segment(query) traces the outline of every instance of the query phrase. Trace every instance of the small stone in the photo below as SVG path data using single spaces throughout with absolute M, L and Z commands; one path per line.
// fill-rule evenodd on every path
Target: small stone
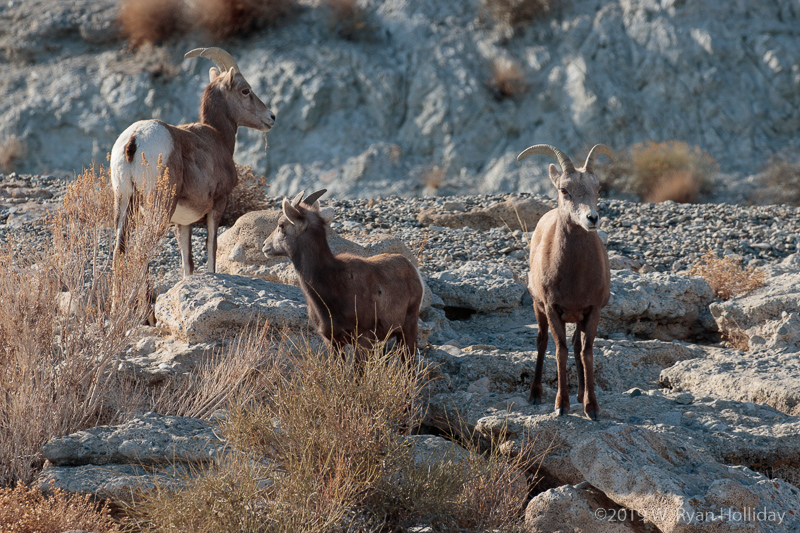
M 682 405 L 688 405 L 693 403 L 695 397 L 691 393 L 687 392 L 682 392 L 675 397 L 674 400 L 677 404 Z

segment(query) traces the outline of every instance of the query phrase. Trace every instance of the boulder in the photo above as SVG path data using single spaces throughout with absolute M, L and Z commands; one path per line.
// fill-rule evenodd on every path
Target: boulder
M 459 203 L 445 203 L 442 208 L 432 207 L 421 210 L 418 216 L 418 221 L 425 226 L 431 225 L 458 229 L 468 227 L 482 231 L 497 227 L 508 227 L 511 231 L 518 230 L 525 232 L 533 231 L 541 217 L 553 208 L 551 201 L 536 197 L 523 198 L 517 197 L 511 197 L 485 208 L 479 207 L 469 210 Z
M 57 488 L 72 493 L 88 493 L 99 499 L 112 499 L 126 501 L 131 501 L 135 493 L 142 490 L 152 489 L 157 486 L 161 488 L 177 488 L 184 485 L 186 479 L 192 474 L 192 470 L 178 464 L 167 466 L 152 466 L 146 467 L 133 464 L 116 464 L 96 465 L 90 464 L 73 467 L 50 467 L 42 471 L 37 480 L 43 491 Z
M 577 486 L 567 485 L 547 490 L 535 496 L 528 504 L 525 514 L 526 531 L 530 533 L 628 533 L 640 531 L 644 528 L 637 527 L 642 521 L 635 512 L 618 505 L 597 489 L 585 482 Z
M 660 381 L 662 385 L 674 389 L 690 391 L 697 395 L 711 395 L 732 400 L 767 404 L 790 415 L 800 416 L 800 383 L 797 378 L 800 373 L 800 352 L 776 353 L 771 351 L 743 352 L 719 349 L 708 349 L 706 357 L 681 361 L 661 372 Z
M 431 274 L 427 281 L 432 291 L 443 300 L 445 307 L 463 308 L 472 311 L 484 313 L 515 308 L 521 306 L 523 296 L 527 290 L 524 284 L 509 268 L 491 263 L 472 261 L 468 261 L 459 266 Z
M 192 343 L 231 338 L 248 325 L 258 321 L 267 321 L 273 326 L 298 331 L 307 329 L 308 317 L 303 292 L 297 287 L 255 278 L 225 274 L 196 274 L 185 278 L 156 300 L 155 313 L 158 321 L 180 338 Z
M 54 466 L 126 464 L 140 465 L 169 464 L 176 462 L 206 462 L 215 460 L 226 444 L 215 434 L 215 427 L 207 421 L 191 417 L 166 416 L 151 412 L 138 415 L 120 426 L 99 426 L 62 437 L 52 438 L 42 449 L 43 456 Z
M 703 278 L 661 273 L 638 274 L 628 270 L 614 270 L 611 277 L 611 297 L 608 304 L 602 311 L 598 335 L 607 336 L 613 333 L 623 333 L 645 338 L 653 338 L 663 340 L 685 340 L 708 333 L 716 329 L 707 307 L 714 300 L 713 291 Z

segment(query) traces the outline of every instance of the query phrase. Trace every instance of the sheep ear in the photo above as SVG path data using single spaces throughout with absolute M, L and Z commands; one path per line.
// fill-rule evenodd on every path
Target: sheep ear
M 329 224 L 332 222 L 335 213 L 333 207 L 325 207 L 319 209 L 319 213 L 325 224 Z M 317 204 L 318 206 L 318 201 Z
M 220 75 L 220 71 L 215 67 L 211 67 L 209 70 L 209 81 L 212 82 Z
M 291 205 L 288 199 L 284 199 L 282 203 L 282 207 L 283 213 L 292 224 L 296 226 L 300 226 L 304 222 L 304 218 L 302 213 L 298 209 Z
M 555 165 L 551 163 L 548 168 L 549 172 L 549 176 L 551 181 L 556 188 L 559 188 L 559 181 L 561 174 L 558 169 Z
M 228 71 L 228 72 L 224 74 L 223 84 L 226 90 L 230 91 L 233 88 L 236 71 L 232 66 Z

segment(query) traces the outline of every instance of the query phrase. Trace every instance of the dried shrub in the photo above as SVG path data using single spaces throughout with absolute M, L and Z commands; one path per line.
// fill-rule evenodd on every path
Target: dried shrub
M 184 33 L 189 27 L 183 8 L 184 3 L 180 0 L 121 0 L 118 17 L 122 33 L 133 47 L 138 47 L 145 43 L 159 43 Z
M 656 142 L 651 141 L 633 146 L 631 150 L 631 166 L 632 173 L 630 185 L 633 191 L 647 202 L 671 200 L 676 201 L 686 200 L 695 201 L 698 193 L 708 192 L 712 178 L 718 171 L 718 166 L 713 157 L 696 147 L 690 147 L 687 143 L 679 141 Z
M 722 339 L 728 347 L 741 351 L 747 351 L 750 349 L 749 342 L 749 336 L 745 331 L 739 328 L 728 331 L 730 332 L 722 332 Z
M 102 252 L 113 248 L 111 189 L 106 171 L 87 171 L 68 186 L 63 203 L 47 224 L 49 245 L 38 251 L 31 242 L 11 236 L 0 250 L 0 260 L 6 267 L 0 270 L 0 384 L 4 393 L 0 398 L 0 485 L 32 481 L 42 466 L 41 447 L 50 439 L 103 423 L 121 420 L 127 415 L 128 403 L 114 404 L 109 399 L 120 384 L 112 359 L 128 344 L 127 332 L 142 323 L 150 310 L 147 304 L 147 265 L 158 249 L 158 244 L 167 227 L 168 215 L 146 217 L 137 212 L 132 217 L 138 230 L 129 238 L 125 264 L 112 276 L 109 254 Z M 160 201 L 155 193 L 143 199 L 145 209 Z
M 24 144 L 16 135 L 12 135 L 5 138 L 0 144 L 0 169 L 4 172 L 9 172 L 13 170 L 17 163 L 25 154 L 26 149 Z
M 237 164 L 238 184 L 233 190 L 230 195 L 221 221 L 221 225 L 229 226 L 233 225 L 238 218 L 248 212 L 266 209 L 267 205 L 266 191 L 269 186 L 265 176 L 257 174 L 251 166 Z
M 446 172 L 444 168 L 438 165 L 433 165 L 422 172 L 421 179 L 422 183 L 428 188 L 434 191 L 438 190 L 443 185 Z
M 193 0 L 193 18 L 198 26 L 211 33 L 214 38 L 219 39 L 245 34 L 273 24 L 279 19 L 292 11 L 296 4 L 296 0 Z
M 717 257 L 712 250 L 708 250 L 702 257 L 700 262 L 693 266 L 688 275 L 703 277 L 707 281 L 717 297 L 723 300 L 727 300 L 735 296 L 744 294 L 764 285 L 766 279 L 766 275 L 763 270 L 754 267 L 744 268 L 741 264 L 741 260 L 731 257 Z
M 772 158 L 766 167 L 760 174 L 758 180 L 761 186 L 755 194 L 753 199 L 760 203 L 800 205 L 800 159 L 793 160 L 786 156 L 777 156 Z
M 507 58 L 496 58 L 492 65 L 492 76 L 487 85 L 498 100 L 521 95 L 528 90 L 528 86 L 525 80 L 521 69 L 517 63 Z
M 416 374 L 401 362 L 397 349 L 384 353 L 383 347 L 371 351 L 361 367 L 306 344 L 299 349 L 273 350 L 274 368 L 282 370 L 267 385 L 260 401 L 243 401 L 230 410 L 221 432 L 231 442 L 230 453 L 188 482 L 187 488 L 177 491 L 161 487 L 148 494 L 130 510 L 130 521 L 143 531 L 305 531 L 309 532 L 395 530 L 429 519 L 443 525 L 485 530 L 517 524 L 525 495 L 525 481 L 519 470 L 512 469 L 499 453 L 486 458 L 473 453 L 468 461 L 447 461 L 419 465 L 402 434 L 420 420 L 420 384 L 426 369 L 418 368 Z
M 366 31 L 367 27 L 366 13 L 363 7 L 358 4 L 358 0 L 327 0 L 327 5 L 330 12 L 330 23 L 331 29 L 344 39 L 351 40 L 355 40 Z
M 67 493 L 57 488 L 52 489 L 48 495 L 44 495 L 39 487 L 28 487 L 19 483 L 14 489 L 0 487 L 0 530 L 18 533 L 61 533 L 65 531 L 78 530 L 91 531 L 95 533 L 115 533 L 121 530 L 110 516 L 110 512 L 106 504 L 99 504 L 91 501 L 91 496 Z
M 554 3 L 550 0 L 482 0 L 481 14 L 489 18 L 499 25 L 513 28 L 528 25 L 534 21 L 543 17 L 551 11 Z

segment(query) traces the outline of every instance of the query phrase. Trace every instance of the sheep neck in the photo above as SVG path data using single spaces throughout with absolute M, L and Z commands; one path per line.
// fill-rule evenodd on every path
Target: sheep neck
M 313 287 L 314 292 L 325 291 L 328 285 L 325 280 L 326 275 L 334 271 L 338 262 L 331 251 L 324 228 L 310 227 L 304 231 L 309 232 L 306 239 L 301 239 L 300 246 L 291 252 L 290 257 L 301 283 L 305 287 Z
M 227 104 L 217 88 L 210 86 L 204 92 L 200 109 L 200 122 L 216 130 L 221 138 L 227 151 L 232 155 L 234 151 L 236 133 L 238 126 L 232 117 Z

